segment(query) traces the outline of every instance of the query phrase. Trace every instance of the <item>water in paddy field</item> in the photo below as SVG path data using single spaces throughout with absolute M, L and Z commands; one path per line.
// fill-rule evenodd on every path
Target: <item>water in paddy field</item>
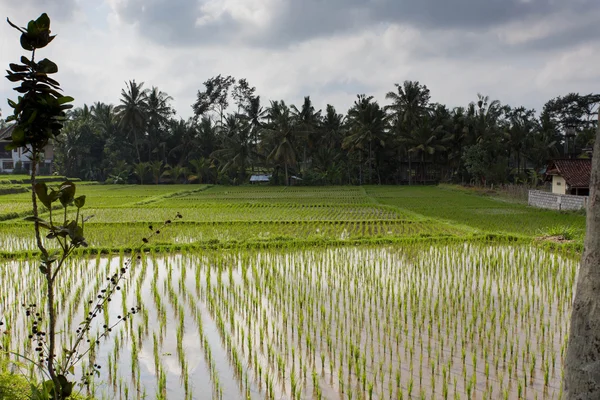
M 291 399 L 372 399 L 407 398 L 559 398 L 562 360 L 566 339 L 577 262 L 538 248 L 476 245 L 424 245 L 319 249 L 288 251 L 225 251 L 160 255 L 148 254 L 130 269 L 120 291 L 113 296 L 105 313 L 96 320 L 96 328 L 116 322 L 131 306 L 141 305 L 141 311 L 115 327 L 97 349 L 95 362 L 103 366 L 91 389 L 96 398 L 117 399 Z M 96 297 L 108 277 L 126 261 L 123 257 L 102 258 L 76 259 L 61 275 L 59 302 L 63 317 L 58 324 L 64 341 L 69 341 L 86 312 L 82 305 Z M 3 346 L 26 353 L 30 345 L 20 302 L 37 302 L 43 286 L 36 269 L 34 274 L 26 261 L 4 261 L 0 283 L 0 318 L 6 319 L 9 330 L 3 337 Z

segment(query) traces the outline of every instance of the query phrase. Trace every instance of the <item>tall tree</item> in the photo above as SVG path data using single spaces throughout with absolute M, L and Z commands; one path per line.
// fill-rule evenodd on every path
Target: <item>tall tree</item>
M 128 131 L 134 140 L 134 144 L 137 156 L 137 163 L 141 162 L 140 141 L 145 132 L 147 120 L 147 106 L 148 92 L 143 88 L 144 82 L 137 84 L 134 80 L 128 82 L 126 88 L 122 89 L 120 103 L 116 108 L 120 121 L 120 126 Z
M 418 124 L 422 116 L 429 112 L 430 92 L 426 85 L 422 85 L 417 81 L 404 81 L 403 85 L 395 84 L 398 93 L 391 91 L 386 94 L 386 99 L 392 100 L 392 104 L 385 107 L 386 111 L 391 112 L 392 116 L 392 123 L 409 131 Z
M 508 138 L 508 144 L 509 158 L 514 158 L 516 162 L 516 170 L 517 176 L 521 171 L 521 161 L 525 158 L 524 154 L 526 147 L 528 141 L 538 128 L 538 122 L 535 116 L 535 110 L 522 107 L 518 107 L 513 109 L 509 109 L 507 113 L 508 123 L 509 121 L 507 140 Z
M 263 125 L 263 120 L 267 112 L 260 104 L 260 96 L 258 96 L 249 98 L 247 103 L 242 105 L 242 112 L 239 117 L 243 119 L 250 125 L 250 140 L 252 151 L 253 153 L 258 154 L 258 148 L 261 130 Z M 253 172 L 255 166 L 253 162 L 252 167 Z
M 161 91 L 157 87 L 153 87 L 148 92 L 147 96 L 146 107 L 148 150 L 148 160 L 152 160 L 152 153 L 158 153 L 161 143 L 165 141 L 168 130 L 169 121 L 174 112 L 170 104 L 172 97 Z
M 256 88 L 251 86 L 245 78 L 240 79 L 234 84 L 232 92 L 232 96 L 237 107 L 237 112 L 238 114 L 243 110 L 249 106 L 251 101 L 255 97 L 254 95 Z
M 192 106 L 194 113 L 197 118 L 205 115 L 210 112 L 218 112 L 221 124 L 223 121 L 225 111 L 229 105 L 229 92 L 230 88 L 235 82 L 235 78 L 228 76 L 225 77 L 220 75 L 213 77 L 204 82 L 205 90 L 197 92 L 197 100 Z
M 376 148 L 381 148 L 385 146 L 386 124 L 387 120 L 385 112 L 373 98 L 373 96 L 359 95 L 353 106 L 348 112 L 347 122 L 349 127 L 348 134 L 344 139 L 343 143 L 343 147 L 350 150 L 359 151 L 359 155 L 366 151 L 367 156 L 368 170 L 368 182 L 372 184 L 373 176 L 373 167 L 374 159 L 373 154 Z M 360 181 L 362 185 L 362 171 L 360 174 Z M 378 164 L 375 169 L 379 172 Z
M 396 92 L 391 91 L 386 94 L 386 99 L 391 100 L 392 104 L 386 106 L 385 109 L 390 115 L 390 120 L 393 132 L 397 138 L 403 137 L 408 138 L 414 134 L 417 127 L 423 117 L 429 113 L 430 109 L 429 103 L 430 99 L 430 92 L 426 85 L 422 85 L 417 81 L 412 81 L 406 80 L 402 85 L 396 84 Z M 406 151 L 406 155 L 408 159 L 409 169 L 408 176 L 409 184 L 412 184 L 412 154 L 403 146 L 398 146 L 398 152 Z M 400 139 L 400 144 L 404 141 Z
M 216 158 L 220 164 L 220 171 L 225 172 L 234 171 L 236 181 L 240 183 L 244 182 L 246 178 L 246 171 L 251 162 L 253 156 L 250 133 L 250 125 L 243 120 L 238 118 L 236 114 L 229 114 L 226 118 L 220 133 L 221 143 L 221 148 L 214 151 L 211 157 Z
M 544 105 L 543 112 L 556 126 L 561 135 L 565 154 L 575 154 L 579 149 L 575 148 L 575 141 L 576 137 L 581 135 L 593 138 L 597 125 L 598 106 L 600 105 L 600 94 L 595 94 L 581 95 L 578 93 L 569 93 L 569 94 L 552 99 Z
M 284 167 L 285 177 L 285 184 L 289 185 L 290 181 L 289 176 L 289 166 L 295 166 L 297 161 L 295 145 L 296 134 L 295 136 L 294 126 L 289 107 L 282 101 L 272 101 L 267 116 L 269 122 L 263 129 L 265 135 L 265 139 L 261 144 L 267 148 L 267 160 L 272 161 Z
M 291 105 L 292 117 L 296 132 L 300 134 L 301 145 L 303 150 L 302 169 L 304 171 L 307 167 L 307 161 L 308 153 L 316 144 L 318 140 L 318 129 L 321 119 L 321 110 L 316 111 L 309 96 L 305 96 L 302 107 L 299 110 L 295 105 Z

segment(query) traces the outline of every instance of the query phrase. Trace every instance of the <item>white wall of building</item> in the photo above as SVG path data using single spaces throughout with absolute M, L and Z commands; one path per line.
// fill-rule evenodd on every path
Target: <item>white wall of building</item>
M 560 176 L 556 175 L 553 175 L 552 180 L 552 193 L 557 194 L 566 194 L 566 182 L 564 178 Z

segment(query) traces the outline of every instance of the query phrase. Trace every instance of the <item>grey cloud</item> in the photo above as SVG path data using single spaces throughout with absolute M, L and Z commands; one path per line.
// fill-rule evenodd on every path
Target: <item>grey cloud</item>
M 203 0 L 127 0 L 119 11 L 124 20 L 138 25 L 141 32 L 156 41 L 172 45 L 239 42 L 261 47 L 284 47 L 313 38 L 355 31 L 378 24 L 404 24 L 428 31 L 453 30 L 465 32 L 484 32 L 491 27 L 529 18 L 542 18 L 551 14 L 568 12 L 572 15 L 600 11 L 600 2 L 593 0 L 288 0 L 264 32 L 241 38 L 243 26 L 226 12 L 217 20 L 201 27 L 196 27 L 196 20 L 202 16 L 200 9 Z M 567 41 L 570 33 L 566 33 L 557 42 Z M 588 27 L 590 35 L 595 32 L 597 25 Z M 573 39 L 579 38 L 579 33 L 575 32 Z
M 137 24 L 142 35 L 162 44 L 177 46 L 193 45 L 201 43 L 220 43 L 232 39 L 238 29 L 235 21 L 227 13 L 219 20 L 200 27 L 196 26 L 196 20 L 202 16 L 198 2 L 193 0 L 129 0 L 123 3 L 118 10 L 120 16 L 124 21 Z

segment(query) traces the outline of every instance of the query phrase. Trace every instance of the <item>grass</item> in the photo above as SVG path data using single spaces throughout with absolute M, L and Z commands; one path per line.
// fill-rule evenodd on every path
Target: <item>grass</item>
M 396 240 L 406 238 L 439 237 L 451 236 L 466 239 L 487 234 L 520 236 L 524 238 L 534 238 L 554 227 L 567 226 L 578 232 L 584 230 L 585 217 L 579 214 L 537 209 L 450 187 L 387 186 L 349 187 L 295 187 L 247 186 L 235 187 L 196 185 L 81 185 L 77 192 L 88 196 L 82 214 L 93 217 L 89 220 L 87 237 L 91 246 L 117 250 L 135 246 L 150 226 L 171 218 L 179 211 L 185 217 L 169 234 L 161 237 L 157 245 L 166 246 L 196 245 L 200 247 L 246 243 L 265 243 L 286 241 L 336 243 L 342 240 Z M 0 245 L 5 252 L 30 250 L 35 248 L 30 224 L 21 219 L 30 213 L 30 193 L 0 195 Z M 582 242 L 581 235 L 574 235 L 576 246 Z
M 0 373 L 0 400 L 29 400 L 30 398 L 31 391 L 29 382 L 22 376 L 18 374 L 4 373 Z
M 554 226 L 571 226 L 576 229 L 585 230 L 585 216 L 576 212 L 560 212 L 530 207 L 526 205 L 504 201 L 495 197 L 484 196 L 465 190 L 448 187 L 368 187 L 366 192 L 380 203 L 389 205 L 414 212 L 424 216 L 454 224 L 467 226 L 482 231 L 488 232 L 517 234 L 535 237 L 541 231 L 545 231 Z

